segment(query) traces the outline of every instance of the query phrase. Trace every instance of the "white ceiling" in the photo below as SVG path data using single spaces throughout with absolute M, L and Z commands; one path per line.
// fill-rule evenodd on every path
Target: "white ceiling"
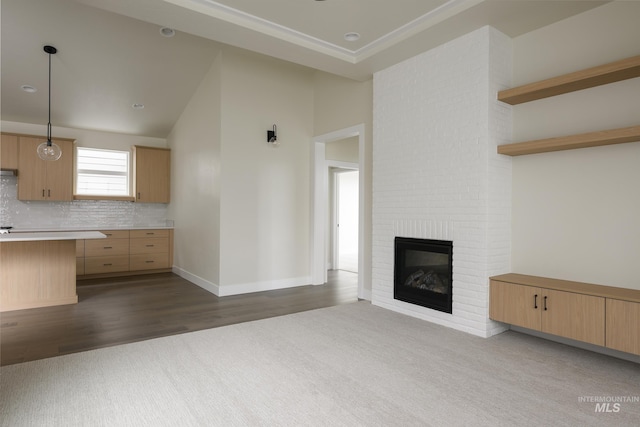
M 323 0 L 1 0 L 2 120 L 46 124 L 47 115 L 48 59 L 42 49 L 45 44 L 56 46 L 58 53 L 52 56 L 52 125 L 159 137 L 166 137 L 224 43 L 358 80 L 370 79 L 373 73 L 485 25 L 492 25 L 509 36 L 514 37 L 608 2 L 588 0 Z M 174 38 L 162 37 L 158 31 L 163 25 L 177 30 Z M 354 42 L 346 41 L 343 36 L 349 32 L 357 32 L 362 37 Z M 19 88 L 25 84 L 35 86 L 39 91 L 29 94 Z M 144 103 L 145 109 L 133 110 L 132 103 Z

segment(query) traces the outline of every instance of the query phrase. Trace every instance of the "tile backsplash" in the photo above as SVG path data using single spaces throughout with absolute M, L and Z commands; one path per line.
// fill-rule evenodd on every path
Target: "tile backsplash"
M 119 228 L 124 227 L 165 226 L 167 222 L 167 204 L 149 204 L 119 201 L 91 200 L 81 200 L 68 202 L 22 201 L 17 200 L 17 176 L 0 176 L 0 226 L 12 226 L 19 229 L 81 227 L 108 227 Z

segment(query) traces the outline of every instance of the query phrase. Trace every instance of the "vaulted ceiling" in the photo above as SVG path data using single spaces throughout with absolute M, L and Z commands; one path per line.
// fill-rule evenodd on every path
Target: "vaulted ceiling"
M 508 35 L 514 37 L 601 5 L 607 1 L 556 0 L 552 1 L 524 0 L 177 0 L 1 0 L 2 120 L 46 124 L 48 92 L 48 58 L 42 47 L 47 44 L 57 47 L 58 53 L 52 56 L 52 121 L 53 125 L 159 137 L 166 137 L 222 46 L 231 45 L 357 80 L 368 80 L 375 72 L 485 25 L 491 25 Z M 163 37 L 159 31 L 163 27 L 175 29 L 175 37 Z M 38 90 L 31 94 L 21 89 L 22 84 L 32 86 Z M 358 33 L 357 41 L 344 39 L 348 33 Z M 144 109 L 133 109 L 132 104 L 144 104 Z

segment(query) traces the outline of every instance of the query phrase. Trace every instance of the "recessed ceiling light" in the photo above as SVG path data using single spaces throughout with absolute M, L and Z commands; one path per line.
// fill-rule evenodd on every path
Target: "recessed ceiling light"
M 29 93 L 33 93 L 37 91 L 38 90 L 34 87 L 30 85 L 22 85 L 21 88 L 24 91 Z
M 349 32 L 344 35 L 344 39 L 347 41 L 351 41 L 350 42 L 359 40 L 360 36 L 360 34 L 356 32 Z
M 138 103 L 134 103 L 133 105 L 132 103 L 132 108 L 135 109 L 140 110 L 145 108 L 144 104 Z
M 163 27 L 159 30 L 161 34 L 161 35 L 165 37 L 173 37 L 175 34 L 175 30 L 171 28 L 167 27 Z

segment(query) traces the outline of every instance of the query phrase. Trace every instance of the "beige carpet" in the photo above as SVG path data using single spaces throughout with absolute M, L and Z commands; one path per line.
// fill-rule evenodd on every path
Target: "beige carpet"
M 585 426 L 590 425 L 637 426 L 640 419 L 640 402 L 619 402 L 618 412 L 596 412 L 596 402 L 580 402 L 580 398 L 609 399 L 632 399 L 640 395 L 640 365 L 512 332 L 484 339 L 404 316 L 362 302 L 351 304 L 21 364 L 2 367 L 0 374 L 0 426 L 437 426 Z

